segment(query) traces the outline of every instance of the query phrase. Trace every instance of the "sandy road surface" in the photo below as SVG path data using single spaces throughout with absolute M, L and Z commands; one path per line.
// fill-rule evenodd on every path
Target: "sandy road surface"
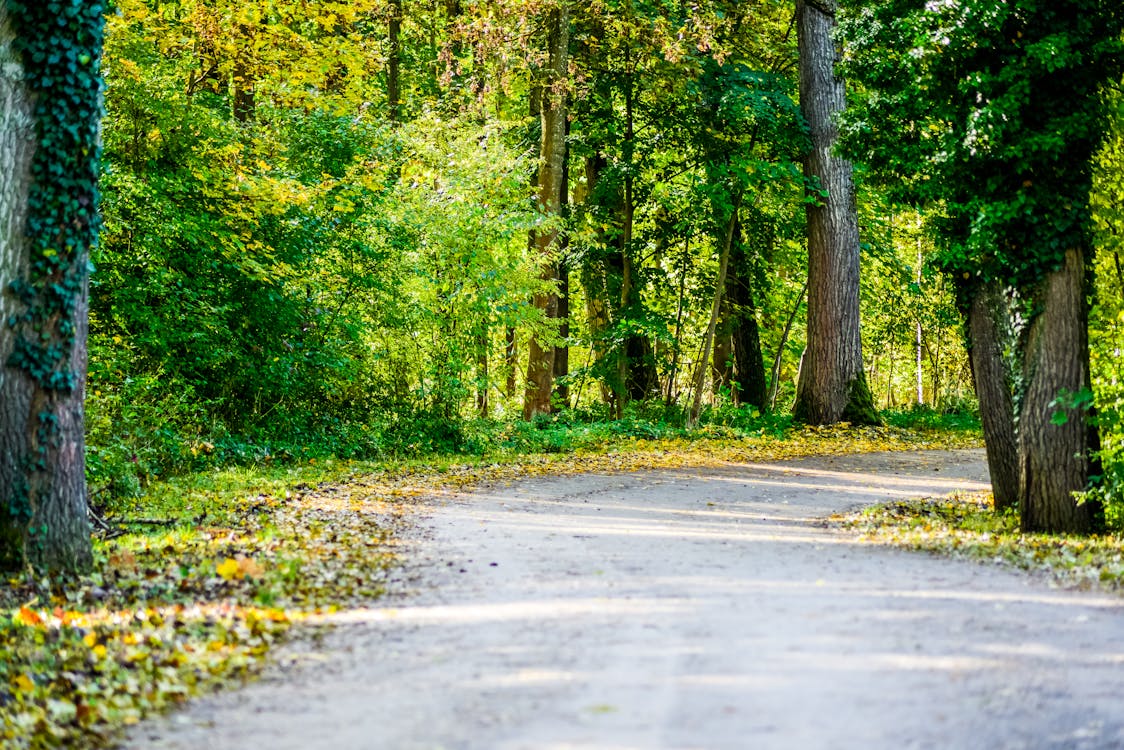
M 836 748 L 1124 748 L 1124 599 L 1062 591 L 996 567 L 858 545 L 846 534 L 820 528 L 814 519 L 859 503 L 987 486 L 980 451 L 885 454 L 706 470 L 539 480 L 434 501 L 414 550 L 410 592 L 395 594 L 375 610 L 351 614 L 321 645 L 294 645 L 262 682 L 194 703 L 186 711 L 137 728 L 127 747 L 205 750 L 253 748 L 564 750 Z

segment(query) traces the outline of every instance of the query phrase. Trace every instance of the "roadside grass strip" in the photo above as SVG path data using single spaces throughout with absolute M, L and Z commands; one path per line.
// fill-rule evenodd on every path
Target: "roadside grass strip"
M 1124 535 L 1118 532 L 1092 536 L 1078 536 L 1020 533 L 1017 515 L 1013 513 L 997 514 L 993 509 L 993 498 L 990 492 L 977 493 L 956 493 L 946 497 L 889 502 L 848 514 L 834 515 L 829 522 L 830 526 L 855 532 L 866 542 L 998 563 L 1045 576 L 1055 585 L 1070 588 L 1124 593 Z

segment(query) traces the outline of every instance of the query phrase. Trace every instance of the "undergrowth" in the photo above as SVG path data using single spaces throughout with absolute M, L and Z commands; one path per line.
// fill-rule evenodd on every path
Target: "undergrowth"
M 452 418 L 438 413 L 391 411 L 369 422 L 330 417 L 287 419 L 279 415 L 267 425 L 247 426 L 238 431 L 206 417 L 208 410 L 187 392 L 158 405 L 165 419 L 153 419 L 153 405 L 139 406 L 127 399 L 93 399 L 90 406 L 87 471 L 92 492 L 100 498 L 139 496 L 150 483 L 181 475 L 231 466 L 293 466 L 312 460 L 345 459 L 360 461 L 398 462 L 438 456 L 466 458 L 523 454 L 552 454 L 602 450 L 617 442 L 628 439 L 694 441 L 785 436 L 793 427 L 790 415 L 762 414 L 753 408 L 727 405 L 705 409 L 696 428 L 687 428 L 684 409 L 652 402 L 632 404 L 616 419 L 603 407 L 563 411 L 527 422 L 521 420 Z M 979 439 L 979 420 L 969 412 L 944 413 L 922 408 L 883 414 L 887 425 L 920 434 L 935 433 L 969 442 Z

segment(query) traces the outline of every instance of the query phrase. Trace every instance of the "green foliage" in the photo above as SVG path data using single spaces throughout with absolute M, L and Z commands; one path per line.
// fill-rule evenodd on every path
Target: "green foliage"
M 155 15 L 143 3 L 123 3 L 111 22 L 107 50 L 111 64 L 106 125 L 105 236 L 95 258 L 91 330 L 91 481 L 96 489 L 129 493 L 151 478 L 206 465 L 329 455 L 373 457 L 408 450 L 456 450 L 461 405 L 476 389 L 493 387 L 475 371 L 503 326 L 543 326 L 530 317 L 525 299 L 538 287 L 533 267 L 522 257 L 525 234 L 536 221 L 522 176 L 523 158 L 504 123 L 485 126 L 486 136 L 432 115 L 395 130 L 378 124 L 374 111 L 335 88 L 266 97 L 281 70 L 261 71 L 253 122 L 239 122 L 231 102 L 237 90 L 207 70 L 233 70 L 230 58 L 245 44 L 231 28 L 213 40 L 217 21 L 241 22 L 243 10 L 183 2 Z M 301 23 L 327 8 L 293 9 L 291 17 L 269 16 L 259 33 L 291 42 L 301 34 L 312 57 L 334 58 L 348 39 L 320 35 Z M 290 73 L 289 84 L 315 73 L 287 47 L 269 52 Z M 338 5 L 340 21 L 359 11 Z
M 1091 162 L 1105 129 L 1105 110 L 1100 88 L 1119 75 L 1124 59 L 1124 13 L 1118 4 L 1094 0 L 1072 0 L 1062 3 L 927 3 L 920 0 L 897 0 L 872 6 L 852 3 L 840 29 L 846 41 L 845 74 L 858 83 L 858 105 L 847 118 L 846 143 L 850 155 L 871 166 L 892 194 L 912 203 L 943 207 L 948 218 L 942 227 L 943 265 L 956 279 L 1000 279 L 1019 289 L 1027 289 L 1060 265 L 1065 249 L 1088 246 Z
M 930 430 L 979 434 L 980 428 L 979 414 L 973 409 L 964 407 L 943 411 L 936 410 L 926 405 L 915 405 L 908 410 L 890 410 L 882 412 L 881 416 L 887 425 L 918 431 L 926 431 Z
M 386 5 L 375 3 L 257 3 L 121 0 L 109 20 L 104 238 L 94 257 L 89 404 L 90 482 L 95 493 L 127 496 L 168 475 L 226 464 L 282 464 L 336 456 L 360 459 L 428 454 L 480 454 L 510 444 L 559 451 L 584 444 L 569 428 L 514 427 L 505 421 L 519 410 L 522 371 L 529 337 L 561 341 L 559 321 L 544 319 L 529 302 L 546 288 L 526 251 L 527 235 L 540 226 L 528 178 L 534 167 L 537 123 L 526 116 L 540 40 L 533 10 L 520 5 L 406 7 L 401 30 L 402 120 L 385 123 Z M 741 194 L 747 265 L 767 356 L 780 349 L 779 410 L 789 397 L 803 342 L 799 324 L 782 343 L 781 334 L 803 286 L 804 181 L 796 163 L 808 142 L 793 96 L 790 8 L 778 2 L 687 7 L 664 3 L 599 5 L 574 11 L 570 178 L 574 202 L 564 228 L 570 245 L 564 261 L 572 276 L 569 394 L 583 414 L 581 431 L 659 434 L 680 426 L 677 414 L 713 290 L 722 219 Z M 592 427 L 590 420 L 610 422 L 602 394 L 618 401 L 635 379 L 630 362 L 661 378 L 665 405 L 612 406 L 620 425 Z M 718 431 L 775 429 L 718 394 L 703 421 Z M 888 273 L 868 294 L 880 300 L 900 280 Z M 604 306 L 604 325 L 586 314 L 593 304 Z M 627 183 L 634 209 L 627 223 L 623 206 Z M 625 295 L 623 258 L 628 257 L 630 288 Z M 639 395 L 653 397 L 657 389 L 648 381 Z

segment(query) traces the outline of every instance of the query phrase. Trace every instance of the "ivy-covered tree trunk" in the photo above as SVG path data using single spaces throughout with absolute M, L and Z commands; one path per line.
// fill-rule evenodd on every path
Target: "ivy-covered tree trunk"
M 89 250 L 97 234 L 97 187 L 101 107 L 100 61 L 104 8 L 98 3 L 31 4 L 8 0 L 0 3 L 0 155 L 5 167 L 0 173 L 0 494 L 0 564 L 8 569 L 29 565 L 39 570 L 82 570 L 92 563 L 84 468 L 84 416 Z
M 807 207 L 808 254 L 809 258 L 807 344 L 795 405 L 795 418 L 811 424 L 828 424 L 843 421 L 866 424 L 878 422 L 862 363 L 859 302 L 860 246 L 855 192 L 851 163 L 832 153 L 839 136 L 835 119 L 845 107 L 844 82 L 835 75 L 837 53 L 834 39 L 836 0 L 796 1 L 799 56 L 801 109 L 810 129 L 812 147 L 805 161 L 805 177 L 818 180 L 826 195 Z
M 1036 307 L 1041 310 L 1030 322 L 1024 350 L 1023 371 L 1025 390 L 1018 418 L 1020 472 L 1019 497 L 1021 524 L 1024 531 L 1091 533 L 1103 525 L 1103 509 L 1096 501 L 1078 503 L 1073 494 L 1087 488 L 1091 469 L 1091 452 L 1099 448 L 1097 429 L 1087 420 L 1087 404 L 1079 395 L 1090 393 L 1089 349 L 1088 344 L 1085 257 L 1080 249 L 1067 250 L 1063 267 L 1047 275 L 1041 283 Z
M 998 284 L 992 283 L 977 288 L 968 301 L 967 317 L 969 341 L 969 361 L 977 396 L 996 510 L 1015 509 L 1018 504 L 1019 482 L 1019 463 L 1015 432 L 1013 396 L 1009 368 L 1004 359 L 1004 350 L 1010 343 L 1007 305 Z
M 565 88 L 568 74 L 569 10 L 567 3 L 563 2 L 550 12 L 548 49 L 549 55 L 541 109 L 541 132 L 538 189 L 539 208 L 546 217 L 559 217 L 561 210 L 564 163 L 566 155 L 565 137 L 567 113 Z M 527 381 L 523 415 L 528 421 L 536 415 L 550 413 L 554 370 L 554 347 L 539 335 L 534 335 L 529 343 Z M 557 262 L 555 257 L 560 231 L 557 222 L 536 233 L 536 250 L 542 264 L 542 280 L 551 284 L 557 280 Z M 558 297 L 552 289 L 535 295 L 534 304 L 546 321 L 557 317 Z

